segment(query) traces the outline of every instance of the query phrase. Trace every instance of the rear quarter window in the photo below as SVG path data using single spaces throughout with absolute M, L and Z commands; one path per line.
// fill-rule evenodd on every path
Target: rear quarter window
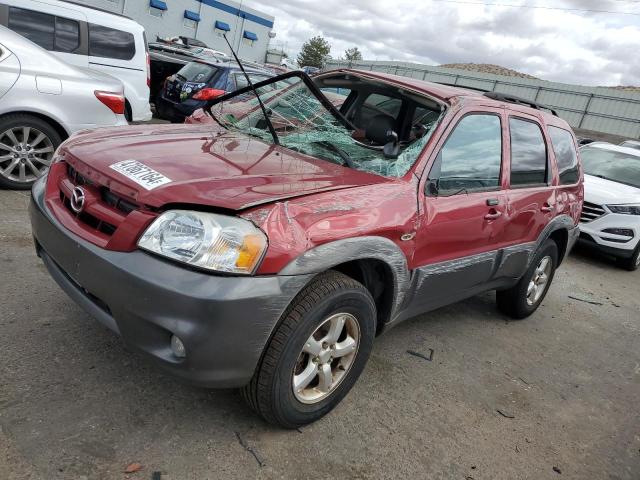
M 91 56 L 116 59 L 121 60 L 130 60 L 134 57 L 136 52 L 134 35 L 128 32 L 90 23 L 89 26 L 89 55 Z
M 541 128 L 536 122 L 511 117 L 509 121 L 511 148 L 511 174 L 510 179 L 512 188 L 540 185 L 546 184 L 547 180 L 547 172 L 548 166 L 546 146 Z
M 577 183 L 579 179 L 578 160 L 574 142 L 571 133 L 561 128 L 550 126 L 548 130 L 555 155 L 559 173 L 560 184 L 564 185 Z

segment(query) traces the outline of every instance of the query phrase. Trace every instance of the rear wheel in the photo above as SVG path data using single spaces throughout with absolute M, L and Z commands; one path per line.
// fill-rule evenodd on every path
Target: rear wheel
M 366 288 L 358 282 L 338 272 L 328 272 L 318 276 L 299 294 L 286 311 L 270 342 L 250 384 L 243 388 L 242 393 L 247 404 L 269 422 L 287 428 L 294 428 L 316 421 L 334 408 L 350 390 L 363 370 L 370 353 L 375 333 L 376 309 L 374 301 Z
M 640 268 L 640 242 L 635 250 L 633 254 L 630 258 L 618 258 L 617 261 L 620 266 L 625 269 L 629 271 L 634 271 Z
M 514 287 L 496 292 L 497 307 L 504 313 L 515 319 L 523 319 L 535 312 L 545 297 L 552 282 L 558 262 L 558 249 L 556 243 L 552 240 L 547 240 L 535 255 L 528 270 Z
M 15 189 L 29 189 L 34 182 L 47 171 L 53 159 L 54 152 L 62 140 L 57 131 L 47 122 L 37 117 L 27 114 L 13 114 L 0 118 L 0 186 Z

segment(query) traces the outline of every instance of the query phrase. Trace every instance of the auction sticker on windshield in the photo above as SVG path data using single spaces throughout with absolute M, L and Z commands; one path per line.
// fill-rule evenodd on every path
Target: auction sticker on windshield
M 130 159 L 110 165 L 110 168 L 118 172 L 133 181 L 147 190 L 151 190 L 155 188 L 171 182 L 171 179 L 165 176 L 151 168 L 136 160 Z

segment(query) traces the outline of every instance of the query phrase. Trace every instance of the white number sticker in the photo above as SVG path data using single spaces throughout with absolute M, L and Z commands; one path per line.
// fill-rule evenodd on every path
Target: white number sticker
M 130 159 L 116 163 L 111 165 L 110 168 L 118 172 L 141 186 L 147 190 L 151 190 L 155 188 L 171 182 L 172 180 L 138 161 Z

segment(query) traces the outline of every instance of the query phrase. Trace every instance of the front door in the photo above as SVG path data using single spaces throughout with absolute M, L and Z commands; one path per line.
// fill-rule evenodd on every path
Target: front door
M 413 261 L 417 281 L 416 297 L 414 301 L 415 311 L 432 309 L 470 295 L 480 286 L 487 283 L 492 276 L 498 249 L 503 246 L 504 237 L 506 198 L 502 175 L 503 163 L 503 116 L 499 108 L 491 112 L 461 112 L 436 149 L 437 155 L 429 172 L 423 195 L 419 229 L 416 238 L 416 249 Z

